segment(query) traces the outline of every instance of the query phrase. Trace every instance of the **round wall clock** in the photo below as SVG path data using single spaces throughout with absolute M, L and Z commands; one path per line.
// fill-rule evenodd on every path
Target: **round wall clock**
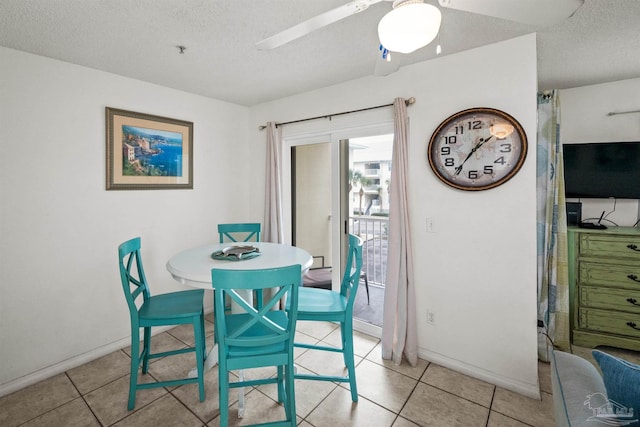
M 505 112 L 490 108 L 471 108 L 452 115 L 439 125 L 431 137 L 428 148 L 428 160 L 433 171 L 439 179 L 448 185 L 461 190 L 473 191 L 490 189 L 505 183 L 517 173 L 524 162 L 527 152 L 527 140 L 525 132 L 517 120 Z

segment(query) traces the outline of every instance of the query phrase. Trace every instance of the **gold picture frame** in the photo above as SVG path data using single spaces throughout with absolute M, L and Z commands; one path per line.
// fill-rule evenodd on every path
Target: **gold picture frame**
M 106 107 L 106 190 L 193 189 L 193 123 L 175 119 Z

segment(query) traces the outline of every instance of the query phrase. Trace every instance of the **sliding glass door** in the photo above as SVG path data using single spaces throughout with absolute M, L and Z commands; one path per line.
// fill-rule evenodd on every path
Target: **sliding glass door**
M 326 135 L 322 137 L 305 138 L 285 140 L 285 148 L 290 154 L 284 163 L 285 195 L 289 202 L 291 236 L 293 244 L 303 248 L 314 256 L 314 268 L 326 267 L 334 290 L 339 291 L 344 257 L 349 232 L 358 235 L 363 239 L 363 271 L 354 307 L 355 329 L 379 337 L 381 333 L 386 267 L 386 246 L 387 230 L 392 136 L 388 127 L 382 129 Z

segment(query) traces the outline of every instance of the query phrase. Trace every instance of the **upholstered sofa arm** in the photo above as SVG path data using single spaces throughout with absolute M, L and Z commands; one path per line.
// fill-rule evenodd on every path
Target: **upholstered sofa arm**
M 551 360 L 551 378 L 556 426 L 561 427 L 584 427 L 609 426 L 613 424 L 606 424 L 597 419 L 591 418 L 595 415 L 593 408 L 600 403 L 606 403 L 607 394 L 603 380 L 599 372 L 593 364 L 578 356 L 566 352 L 554 351 Z

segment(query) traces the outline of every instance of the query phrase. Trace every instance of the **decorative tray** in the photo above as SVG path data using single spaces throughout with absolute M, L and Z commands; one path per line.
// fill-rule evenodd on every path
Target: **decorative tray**
M 260 249 L 253 246 L 230 246 L 220 250 L 216 251 L 211 254 L 211 258 L 218 260 L 237 261 L 250 259 L 261 255 Z

